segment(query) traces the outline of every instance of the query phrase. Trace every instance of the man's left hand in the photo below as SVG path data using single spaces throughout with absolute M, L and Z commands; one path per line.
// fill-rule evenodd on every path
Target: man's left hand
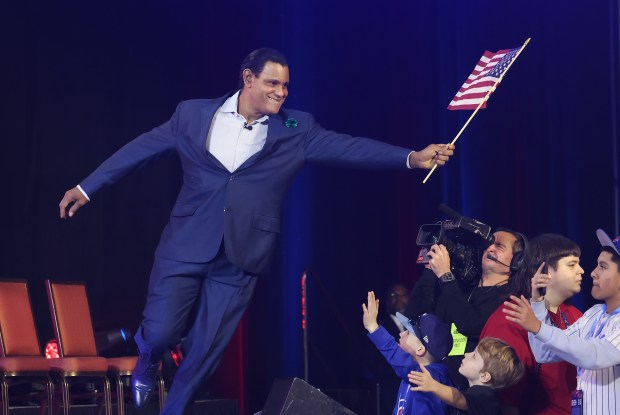
M 448 160 L 454 153 L 455 146 L 452 144 L 432 144 L 420 151 L 412 152 L 409 156 L 409 164 L 412 168 L 431 169 L 436 165 L 441 166 L 445 165 Z

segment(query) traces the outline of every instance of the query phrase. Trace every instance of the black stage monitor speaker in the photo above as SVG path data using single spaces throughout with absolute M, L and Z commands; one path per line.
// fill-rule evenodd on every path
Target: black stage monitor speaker
M 263 415 L 329 415 L 354 415 L 356 414 L 299 378 L 292 379 L 276 379 L 273 384 L 263 411 L 258 414 Z

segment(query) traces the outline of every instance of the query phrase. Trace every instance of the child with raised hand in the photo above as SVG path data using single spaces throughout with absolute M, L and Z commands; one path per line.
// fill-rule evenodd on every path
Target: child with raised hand
M 408 377 L 409 381 L 417 386 L 410 388 L 415 392 L 430 392 L 442 401 L 449 405 L 469 414 L 484 415 L 501 415 L 502 412 L 499 399 L 498 390 L 515 384 L 523 374 L 524 368 L 513 349 L 501 340 L 489 337 L 482 339 L 474 351 L 466 354 L 458 371 L 468 380 L 469 387 L 466 391 L 462 392 L 455 388 L 437 382 L 430 374 L 426 367 L 422 366 L 420 371 L 412 371 Z
M 390 364 L 397 375 L 402 379 L 393 413 L 394 415 L 409 414 L 421 415 L 426 414 L 447 414 L 449 409 L 447 405 L 432 394 L 411 390 L 407 378 L 408 373 L 413 370 L 419 370 L 422 366 L 426 366 L 426 373 L 438 382 L 447 385 L 453 385 L 447 366 L 441 362 L 452 348 L 452 338 L 449 327 L 435 315 L 425 313 L 413 322 L 398 312 L 397 317 L 406 330 L 401 332 L 398 344 L 388 331 L 377 323 L 377 318 L 379 307 L 379 300 L 375 298 L 374 292 L 368 292 L 367 304 L 362 304 L 363 312 L 363 323 L 368 332 L 368 336 Z

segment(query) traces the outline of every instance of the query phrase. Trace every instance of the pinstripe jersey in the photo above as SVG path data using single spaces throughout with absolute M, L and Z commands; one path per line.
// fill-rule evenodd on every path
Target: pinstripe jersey
M 530 345 L 538 362 L 545 363 L 563 360 L 573 364 L 578 367 L 579 375 L 579 386 L 583 391 L 583 415 L 615 415 L 620 413 L 620 309 L 616 310 L 611 314 L 607 314 L 605 304 L 599 304 L 592 307 L 579 319 L 568 328 L 564 330 L 551 326 L 543 301 L 531 303 L 537 318 L 544 322 L 536 335 L 529 334 Z

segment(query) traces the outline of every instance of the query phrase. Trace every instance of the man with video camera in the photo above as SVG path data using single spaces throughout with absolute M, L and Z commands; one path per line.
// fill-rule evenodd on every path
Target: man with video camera
M 428 262 L 413 290 L 405 313 L 410 319 L 426 313 L 434 313 L 452 326 L 454 346 L 446 360 L 451 372 L 451 376 L 456 384 L 465 388 L 469 385 L 458 370 L 464 354 L 473 351 L 478 343 L 481 331 L 489 317 L 509 295 L 511 291 L 510 276 L 520 267 L 527 240 L 522 234 L 505 228 L 499 228 L 487 239 L 490 244 L 482 253 L 479 275 L 465 278 L 470 273 L 469 269 L 454 269 L 448 248 L 442 243 L 433 244 L 427 254 Z M 479 266 L 477 264 L 469 264 L 470 268 Z

